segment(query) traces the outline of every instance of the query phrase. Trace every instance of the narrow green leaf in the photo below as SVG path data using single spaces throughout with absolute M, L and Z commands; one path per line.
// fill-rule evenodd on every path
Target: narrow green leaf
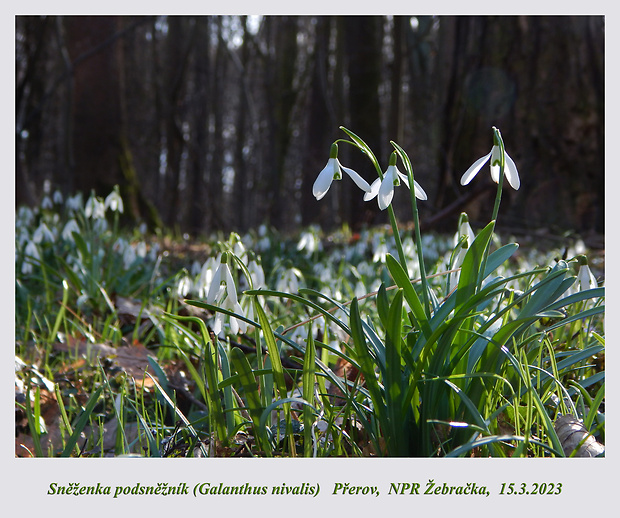
M 457 310 L 470 299 L 474 296 L 479 285 L 480 271 L 494 228 L 494 222 L 490 222 L 485 228 L 480 231 L 467 251 L 464 258 L 461 268 L 456 296 L 456 300 L 455 305 Z
M 354 298 L 351 304 L 350 313 L 351 336 L 352 336 L 358 363 L 366 381 L 366 385 L 372 401 L 377 416 L 380 422 L 386 425 L 385 412 L 385 401 L 382 395 L 382 391 L 377 380 L 375 370 L 375 365 L 368 351 L 366 342 L 363 331 L 357 299 Z
M 377 293 L 376 299 L 377 305 L 377 309 L 380 319 L 384 326 L 386 326 L 387 319 L 389 311 L 389 301 L 384 283 L 381 283 L 380 287 Z
M 281 399 L 286 398 L 287 394 L 284 372 L 278 348 L 277 347 L 276 340 L 266 315 L 262 307 L 258 301 L 258 297 L 254 297 L 253 303 L 254 303 L 255 312 L 258 316 L 259 321 L 263 334 L 265 340 L 268 353 L 271 360 L 272 368 L 277 390 Z
M 386 257 L 386 264 L 394 281 L 403 291 L 404 296 L 413 313 L 416 327 L 421 330 L 426 337 L 429 337 L 432 333 L 426 313 L 411 281 L 400 263 L 389 253 Z
M 304 358 L 302 382 L 303 386 L 303 399 L 308 402 L 312 402 L 314 398 L 315 376 L 316 366 L 315 362 L 316 356 L 316 350 L 311 326 L 308 327 L 308 335 L 306 347 L 306 352 Z M 312 428 L 314 421 L 312 409 L 308 406 L 304 406 L 303 411 L 304 439 L 304 457 L 310 457 L 312 452 Z
M 263 442 L 262 446 L 266 454 L 270 456 L 270 448 L 267 447 L 266 440 L 265 429 L 260 428 L 260 419 L 264 409 L 262 405 L 255 377 L 245 353 L 235 346 L 231 351 L 231 360 L 233 365 L 239 376 L 239 380 L 243 388 L 243 392 L 247 403 L 247 408 L 253 423 L 255 437 Z

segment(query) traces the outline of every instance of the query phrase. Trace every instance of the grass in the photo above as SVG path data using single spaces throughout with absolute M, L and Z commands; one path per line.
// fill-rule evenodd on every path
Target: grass
M 121 230 L 113 205 L 92 196 L 86 205 L 77 197 L 33 210 L 20 207 L 16 216 L 16 455 L 46 457 L 128 456 L 167 457 L 210 456 L 296 457 L 421 456 L 565 457 L 566 453 L 553 425 L 560 415 L 573 415 L 604 444 L 604 288 L 586 284 L 582 269 L 588 264 L 582 250 L 522 250 L 510 240 L 503 245 L 492 222 L 478 231 L 472 243 L 459 231 L 456 236 L 410 235 L 393 227 L 368 229 L 356 236 L 345 227 L 328 236 L 311 227 L 288 239 L 264 227 L 245 235 L 213 236 L 196 251 L 167 236 Z M 209 287 L 224 259 L 235 286 L 222 286 L 216 301 L 207 302 Z M 220 333 L 213 332 L 218 320 L 223 327 Z

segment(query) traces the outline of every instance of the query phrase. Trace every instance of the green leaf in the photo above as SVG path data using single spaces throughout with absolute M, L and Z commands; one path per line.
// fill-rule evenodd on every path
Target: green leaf
M 386 257 L 386 264 L 394 281 L 403 291 L 404 296 L 413 313 L 414 318 L 414 322 L 417 328 L 421 330 L 426 337 L 430 336 L 432 331 L 429 325 L 428 318 L 415 289 L 412 284 L 407 274 L 400 263 L 389 253 Z
M 389 311 L 389 301 L 384 283 L 381 283 L 380 287 L 377 293 L 376 299 L 377 303 L 377 309 L 380 319 L 384 326 L 386 326 L 387 319 Z
M 375 364 L 372 358 L 369 354 L 362 326 L 357 299 L 354 298 L 351 304 L 350 315 L 351 334 L 354 344 L 354 348 L 361 371 L 365 378 L 368 391 L 372 400 L 375 412 L 380 422 L 386 424 L 385 415 L 385 401 L 382 395 L 382 391 L 377 380 L 375 370 Z
M 480 276 L 480 269 L 487 251 L 494 228 L 494 222 L 490 222 L 485 228 L 480 231 L 467 251 L 464 258 L 460 273 L 455 303 L 456 311 L 473 297 L 478 289 Z
M 316 350 L 314 340 L 312 334 L 312 327 L 309 325 L 306 349 L 304 357 L 303 372 L 302 378 L 303 388 L 302 396 L 304 400 L 310 403 L 314 399 L 315 376 L 316 367 L 315 363 L 316 355 Z M 312 450 L 312 427 L 314 420 L 312 410 L 309 406 L 304 406 L 303 411 L 304 437 L 304 457 L 310 457 Z
M 268 353 L 271 360 L 272 368 L 277 390 L 281 399 L 285 399 L 287 395 L 286 385 L 284 375 L 284 371 L 274 335 L 266 315 L 262 307 L 258 301 L 258 297 L 254 297 L 253 303 L 254 303 L 255 312 L 258 316 L 259 321 L 266 344 Z
M 269 456 L 271 450 L 267 447 L 266 440 L 265 429 L 260 427 L 260 419 L 264 409 L 262 405 L 255 377 L 245 353 L 235 346 L 231 351 L 231 360 L 234 368 L 239 376 L 239 380 L 243 388 L 248 410 L 253 423 L 255 436 L 259 438 L 263 443 L 262 447 Z

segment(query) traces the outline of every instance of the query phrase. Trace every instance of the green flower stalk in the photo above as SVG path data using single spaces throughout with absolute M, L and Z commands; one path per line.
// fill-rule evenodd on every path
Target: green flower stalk
M 419 217 L 416 198 L 418 197 L 416 191 L 410 189 L 411 203 L 412 207 L 416 247 L 418 257 L 423 296 L 424 308 L 428 318 L 431 314 L 431 309 L 429 293 L 429 288 L 424 261 L 420 228 Z M 409 185 L 417 185 L 414 178 L 413 166 L 406 152 L 396 143 L 392 141 L 390 142 L 396 150 L 404 164 L 408 179 Z M 426 199 L 426 193 L 421 199 Z

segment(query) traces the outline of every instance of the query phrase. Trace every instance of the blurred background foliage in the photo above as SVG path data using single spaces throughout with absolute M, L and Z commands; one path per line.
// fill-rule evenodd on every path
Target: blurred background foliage
M 330 143 L 345 135 L 337 129 L 343 124 L 362 136 L 386 166 L 393 139 L 412 157 L 417 179 L 430 196 L 420 207 L 423 228 L 452 232 L 461 211 L 467 211 L 472 222 L 488 222 L 495 194 L 489 175 L 481 175 L 466 189 L 457 181 L 471 163 L 491 149 L 493 124 L 501 129 L 507 150 L 519 167 L 522 183 L 520 191 L 505 190 L 500 227 L 511 232 L 553 236 L 574 230 L 601 247 L 604 230 L 604 16 L 157 16 L 16 16 L 16 204 L 39 204 L 46 188 L 106 195 L 119 183 L 130 223 L 140 221 L 194 235 L 217 231 L 245 231 L 264 222 L 284 232 L 315 223 L 330 229 L 347 222 L 354 230 L 387 220 L 374 203 L 364 203 L 352 182 L 336 182 L 329 197 L 319 204 L 311 195 L 311 184 L 327 161 Z M 341 146 L 340 160 L 372 182 L 375 174 L 369 161 L 350 146 Z M 396 214 L 407 214 L 408 192 L 395 196 Z

